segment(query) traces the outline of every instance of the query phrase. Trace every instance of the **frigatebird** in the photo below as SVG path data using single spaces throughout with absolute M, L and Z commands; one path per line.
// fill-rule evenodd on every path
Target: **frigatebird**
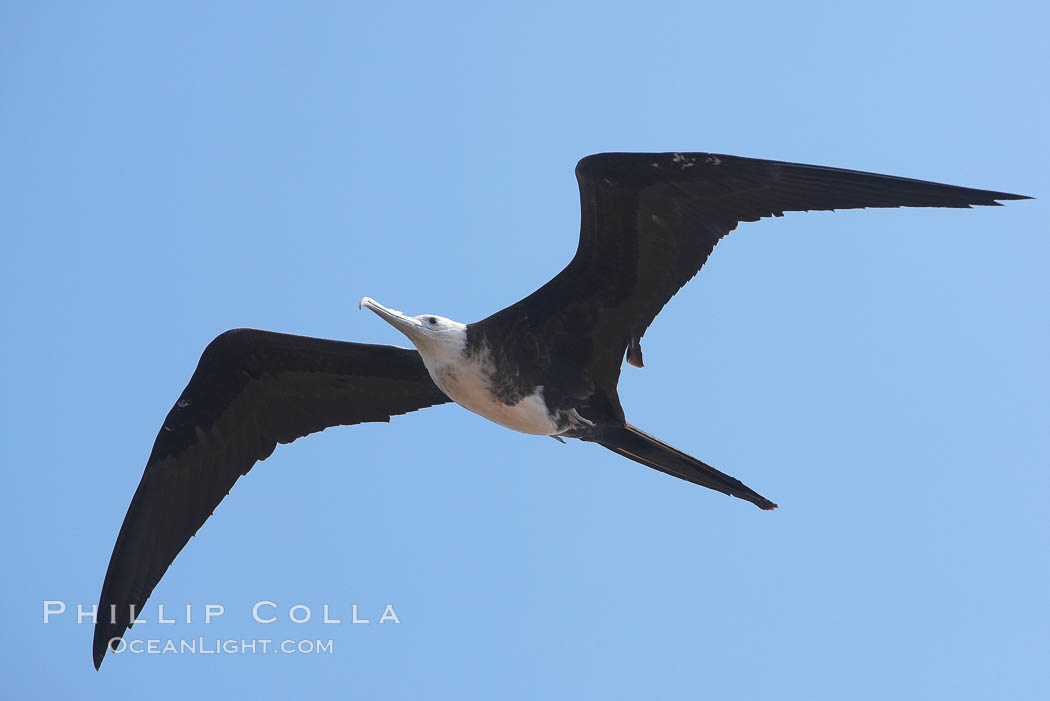
M 476 323 L 465 324 L 432 314 L 410 317 L 366 297 L 360 302 L 407 336 L 417 350 L 239 329 L 224 332 L 207 346 L 190 381 L 163 422 L 116 541 L 100 597 L 93 646 L 94 667 L 99 668 L 108 647 L 116 645 L 171 563 L 241 476 L 281 444 L 332 426 L 387 421 L 393 416 L 451 401 L 517 432 L 591 441 L 651 468 L 772 510 L 778 506 L 732 477 L 628 424 L 616 392 L 622 361 L 642 367 L 641 339 L 661 308 L 702 268 L 718 241 L 738 225 L 787 212 L 877 207 L 970 207 L 1029 197 L 849 170 L 706 153 L 606 153 L 584 157 L 575 168 L 581 196 L 582 221 L 578 250 L 566 268 L 530 296 Z

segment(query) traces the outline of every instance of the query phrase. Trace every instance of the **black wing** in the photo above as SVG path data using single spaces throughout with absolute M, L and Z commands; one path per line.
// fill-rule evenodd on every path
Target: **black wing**
M 227 331 L 208 344 L 188 385 L 164 421 L 116 541 L 100 597 L 93 647 L 94 666 L 98 669 L 110 643 L 121 637 L 130 624 L 130 605 L 138 612 L 176 556 L 229 492 L 234 483 L 258 461 L 269 457 L 278 443 L 287 443 L 330 426 L 389 421 L 390 417 L 450 401 L 432 381 L 417 351 L 394 347 L 351 343 L 246 329 Z
M 540 360 L 545 377 L 521 378 L 523 386 L 556 379 L 578 399 L 589 395 L 595 384 L 614 391 L 625 349 L 629 363 L 642 365 L 640 340 L 651 322 L 671 297 L 698 272 L 719 240 L 742 222 L 798 211 L 877 207 L 964 207 L 999 204 L 996 200 L 1029 199 L 1023 196 L 841 169 L 705 153 L 607 153 L 584 157 L 575 168 L 580 189 L 582 222 L 578 250 L 568 266 L 543 287 L 521 301 L 474 325 L 474 337 L 500 338 L 499 347 L 518 349 L 530 358 Z

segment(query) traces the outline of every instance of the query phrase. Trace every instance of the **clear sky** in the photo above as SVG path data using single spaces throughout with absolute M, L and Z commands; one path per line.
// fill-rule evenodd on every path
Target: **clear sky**
M 206 698 L 221 688 L 247 698 L 879 699 L 1050 699 L 1049 353 L 1047 11 L 1041 2 L 601 3 L 5 3 L 0 13 L 0 298 L 4 496 L 0 532 L 6 574 L 0 580 L 4 684 L 14 698 Z M 160 424 L 213 336 L 238 325 L 366 342 L 405 344 L 403 337 L 356 304 L 363 294 L 405 311 L 475 321 L 527 294 L 563 267 L 576 247 L 579 214 L 573 167 L 580 156 L 603 151 L 696 150 L 832 165 L 1033 195 L 1041 199 L 978 210 L 904 210 L 798 215 L 739 227 L 647 332 L 644 370 L 625 367 L 620 392 L 631 422 L 741 479 L 782 506 L 772 513 L 645 469 L 597 447 L 514 434 L 456 407 L 439 407 L 382 424 L 330 430 L 281 448 L 239 483 L 161 581 L 131 639 L 333 640 L 331 654 L 119 654 L 92 670 L 90 625 L 76 625 L 74 605 L 96 602 L 115 537 Z M 191 603 L 194 623 L 157 624 L 157 603 L 178 611 Z M 252 622 L 251 606 L 263 600 L 277 603 L 275 624 Z M 65 600 L 70 610 L 42 624 L 43 600 Z M 311 622 L 290 624 L 290 607 L 310 606 Z M 204 604 L 225 605 L 225 615 L 204 625 Z M 401 622 L 377 623 L 389 603 Z M 320 623 L 324 603 L 342 624 Z M 371 624 L 350 624 L 352 604 Z

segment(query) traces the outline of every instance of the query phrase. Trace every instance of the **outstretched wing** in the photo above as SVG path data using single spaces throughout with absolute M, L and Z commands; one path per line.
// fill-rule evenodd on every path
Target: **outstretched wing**
M 258 461 L 269 457 L 278 443 L 287 443 L 330 426 L 387 421 L 393 416 L 450 401 L 432 381 L 417 351 L 388 346 L 359 344 L 246 329 L 226 331 L 209 344 L 185 390 L 164 420 L 116 541 L 102 589 L 93 644 L 94 665 L 98 669 L 107 650 L 131 624 L 131 605 L 138 613 L 173 560 L 235 484 Z
M 570 392 L 585 397 L 595 383 L 614 390 L 625 349 L 629 363 L 642 365 L 640 339 L 665 303 L 700 270 L 718 241 L 740 223 L 794 211 L 881 207 L 964 207 L 999 204 L 996 200 L 1029 199 L 1022 196 L 849 170 L 706 153 L 606 153 L 584 157 L 575 168 L 580 189 L 582 221 L 578 251 L 567 267 L 535 293 L 473 326 L 474 337 L 500 338 L 499 346 L 516 349 L 546 364 L 538 370 L 561 381 L 588 384 Z M 539 378 L 521 378 L 524 384 L 545 384 Z

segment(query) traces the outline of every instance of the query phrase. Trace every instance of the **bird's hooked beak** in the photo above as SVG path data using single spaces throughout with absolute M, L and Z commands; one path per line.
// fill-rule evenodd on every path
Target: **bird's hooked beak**
M 404 315 L 401 311 L 390 309 L 380 304 L 371 298 L 366 296 L 361 299 L 359 304 L 359 308 L 367 308 L 374 312 L 381 318 L 386 321 L 404 334 L 413 341 L 417 338 L 422 327 L 422 323 L 417 319 Z

